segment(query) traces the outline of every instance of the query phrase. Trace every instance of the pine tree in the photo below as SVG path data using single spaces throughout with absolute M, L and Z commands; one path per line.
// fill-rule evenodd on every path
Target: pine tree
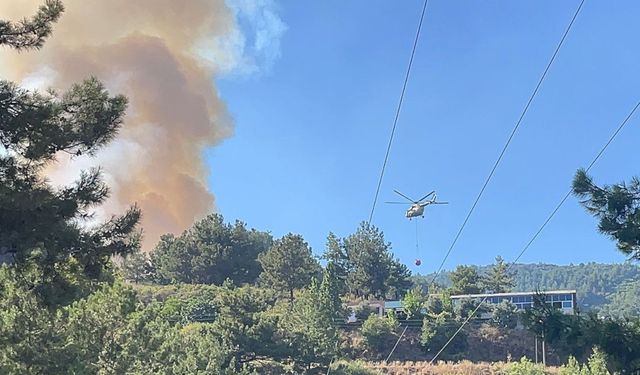
M 317 261 L 313 258 L 311 249 L 300 235 L 295 235 L 290 233 L 280 239 L 275 241 L 272 247 L 258 258 L 263 270 L 260 278 L 266 285 L 278 290 L 288 292 L 292 303 L 294 296 L 294 290 L 307 286 L 313 277 L 320 273 L 320 267 Z
M 140 236 L 136 229 L 140 216 L 140 210 L 134 206 L 121 216 L 115 216 L 101 224 L 89 227 L 83 224 L 91 217 L 92 209 L 104 202 L 110 190 L 102 181 L 99 168 L 84 171 L 74 185 L 55 189 L 43 175 L 44 168 L 54 162 L 59 152 L 74 155 L 93 155 L 115 137 L 122 123 L 127 103 L 124 96 L 110 96 L 101 83 L 94 78 L 90 78 L 61 94 L 51 91 L 45 94 L 22 89 L 10 82 L 0 80 L 0 198 L 0 257 L 21 271 L 25 281 L 49 301 L 61 302 L 67 297 L 71 298 L 75 295 L 69 290 L 79 276 L 98 280 L 109 265 L 109 258 L 116 254 L 125 255 L 138 248 Z M 39 48 L 51 31 L 52 23 L 57 20 L 63 9 L 61 2 L 52 0 L 45 3 L 34 18 L 16 23 L 0 21 L 0 44 L 18 49 Z
M 377 227 L 363 221 L 355 233 L 344 239 L 344 246 L 352 268 L 348 278 L 349 287 L 356 295 L 366 297 L 372 296 L 382 298 L 385 296 L 388 288 L 387 281 L 390 275 L 392 258 L 389 252 L 390 244 L 385 241 L 383 233 Z
M 451 295 L 470 294 L 478 294 L 481 290 L 480 285 L 480 277 L 476 269 L 470 266 L 458 265 L 454 271 L 450 273 L 449 277 L 452 283 L 450 290 Z
M 496 256 L 496 262 L 486 275 L 482 278 L 481 282 L 486 292 L 495 293 L 503 293 L 511 291 L 515 284 L 513 280 L 514 274 L 513 272 L 509 271 L 509 267 L 501 256 Z
M 395 300 L 399 299 L 412 288 L 413 284 L 411 280 L 411 272 L 406 265 L 402 264 L 398 259 L 391 260 L 389 275 L 386 281 L 387 295 Z
M 332 262 L 329 262 L 324 270 L 322 282 L 320 288 L 323 294 L 327 299 L 326 303 L 330 308 L 332 312 L 332 316 L 333 320 L 342 320 L 346 317 L 346 313 L 341 298 L 340 298 L 344 283 L 344 281 L 337 277 L 335 266 Z
M 327 242 L 324 254 L 323 253 L 322 258 L 332 265 L 332 274 L 337 280 L 340 295 L 343 295 L 347 293 L 347 278 L 351 268 L 351 266 L 342 241 L 334 233 L 330 232 L 327 238 Z
M 582 199 L 581 203 L 590 214 L 599 219 L 598 230 L 615 240 L 620 251 L 634 260 L 640 260 L 640 179 L 634 177 L 629 185 L 622 183 L 609 186 L 599 187 L 594 183 L 592 178 L 588 176 L 585 170 L 578 170 L 573 182 L 573 194 Z
M 255 283 L 262 270 L 257 257 L 266 251 L 272 244 L 272 238 L 270 234 L 253 229 L 249 230 L 243 222 L 237 221 L 233 224 L 224 222 L 224 217 L 219 214 L 211 214 L 197 222 L 190 228 L 178 236 L 168 235 L 162 236 L 151 255 L 153 265 L 156 269 L 158 279 L 164 283 L 175 282 L 198 283 L 221 285 L 226 279 L 230 279 L 237 285 L 248 283 Z

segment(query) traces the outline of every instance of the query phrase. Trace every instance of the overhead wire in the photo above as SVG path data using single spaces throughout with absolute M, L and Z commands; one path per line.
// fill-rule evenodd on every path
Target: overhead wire
M 393 354 L 399 343 L 408 329 L 408 325 L 407 325 L 402 332 L 392 349 L 388 356 L 386 357 L 385 362 L 386 363 L 387 363 Z
M 522 249 L 516 258 L 508 265 L 507 270 L 510 270 L 519 260 L 530 247 L 561 208 L 572 193 L 572 189 L 569 190 L 563 197 L 551 212 L 546 219 Z M 640 101 L 638 101 L 629 113 L 592 160 L 585 171 L 589 172 L 614 140 L 623 129 L 640 106 Z M 489 296 L 485 296 L 476 307 L 463 322 L 459 328 L 454 333 L 451 337 L 436 354 L 430 362 L 431 365 L 456 337 L 464 327 L 475 315 L 480 308 L 486 301 Z
M 408 65 L 406 71 L 400 96 L 394 118 L 391 132 L 379 178 L 377 184 L 372 206 L 367 223 L 371 223 L 374 214 L 378 199 L 380 190 L 386 169 L 398 122 L 403 102 L 415 55 L 420 35 L 429 0 L 424 0 L 417 29 L 414 40 Z M 395 345 L 387 358 L 387 362 L 395 350 L 407 329 L 408 325 L 403 331 Z M 418 247 L 417 226 L 416 229 L 416 251 L 418 251 Z M 328 375 L 330 368 L 327 373 Z
M 376 206 L 386 167 L 390 153 L 394 137 L 406 90 L 416 51 L 423 22 L 427 8 L 428 2 L 430 0 L 425 0 L 422 9 L 409 61 L 405 75 L 399 101 L 396 110 L 392 128 L 383 163 L 377 185 L 373 202 L 368 221 L 369 224 L 372 221 Z
M 530 107 L 551 67 L 555 60 L 562 46 L 583 6 L 585 0 L 581 1 L 563 34 L 543 72 L 527 102 L 518 119 L 489 174 L 485 180 L 475 200 L 455 236 L 442 261 L 433 276 L 432 281 L 427 285 L 431 286 L 435 281 L 437 277 L 442 270 L 447 260 L 458 241 L 475 209 L 484 193 L 489 183 L 493 177 L 497 168 L 502 160 L 506 152 Z

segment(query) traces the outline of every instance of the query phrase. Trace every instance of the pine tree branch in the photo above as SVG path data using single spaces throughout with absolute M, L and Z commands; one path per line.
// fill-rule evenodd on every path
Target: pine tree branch
M 52 24 L 58 20 L 64 10 L 61 0 L 46 0 L 35 15 L 29 20 L 25 18 L 19 22 L 15 22 L 0 20 L 0 45 L 7 45 L 17 50 L 32 49 L 36 49 L 41 47 L 47 37 L 51 34 L 52 28 Z

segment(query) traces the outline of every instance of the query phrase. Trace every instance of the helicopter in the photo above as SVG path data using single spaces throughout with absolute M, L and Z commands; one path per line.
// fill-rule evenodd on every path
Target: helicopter
M 448 202 L 441 202 L 437 201 L 436 191 L 432 191 L 417 201 L 410 198 L 404 194 L 396 190 L 394 190 L 395 193 L 408 200 L 411 203 L 403 202 L 384 202 L 390 204 L 410 204 L 410 207 L 406 210 L 405 216 L 410 220 L 415 217 L 420 217 L 424 218 L 424 211 L 426 206 L 433 204 L 448 204 Z
M 448 204 L 448 202 L 441 202 L 437 201 L 436 191 L 432 191 L 417 201 L 410 198 L 402 193 L 396 190 L 394 190 L 395 193 L 408 200 L 410 203 L 404 202 L 384 202 L 391 204 L 410 204 L 410 207 L 406 210 L 405 216 L 410 220 L 415 217 L 420 217 L 424 218 L 424 211 L 426 206 L 433 204 Z M 416 258 L 415 263 L 416 266 L 420 266 L 422 262 L 419 256 L 418 238 L 417 225 L 416 221 L 416 252 L 418 257 Z

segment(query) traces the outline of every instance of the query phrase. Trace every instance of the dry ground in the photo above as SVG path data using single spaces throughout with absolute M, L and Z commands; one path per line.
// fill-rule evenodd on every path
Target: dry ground
M 494 375 L 498 375 L 502 374 L 501 370 L 507 365 L 503 362 L 491 363 L 475 363 L 468 361 L 463 361 L 455 363 L 442 362 L 432 365 L 427 362 L 418 361 L 418 362 L 407 361 L 403 362 L 392 362 L 388 363 L 380 362 L 366 362 L 365 366 L 382 374 L 395 375 Z M 557 368 L 552 367 L 547 369 L 547 374 L 557 374 Z

